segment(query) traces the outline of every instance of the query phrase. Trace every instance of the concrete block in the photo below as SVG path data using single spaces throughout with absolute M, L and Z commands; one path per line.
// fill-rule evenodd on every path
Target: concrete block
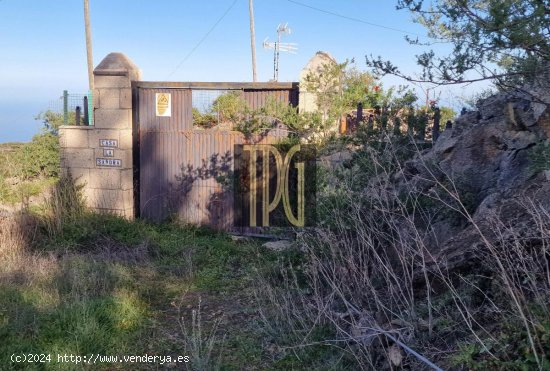
M 120 150 L 120 157 L 122 160 L 122 169 L 128 169 L 132 170 L 133 168 L 133 161 L 132 150 Z
M 95 168 L 89 170 L 89 178 L 88 187 L 92 188 L 101 189 L 121 189 L 121 170 L 117 169 L 103 168 Z
M 61 162 L 63 166 L 70 169 L 79 168 L 91 168 L 95 167 L 95 159 L 93 158 L 94 154 L 92 149 L 70 148 L 65 148 L 61 153 Z
M 116 88 L 102 88 L 95 90 L 99 90 L 100 100 L 99 109 L 120 109 L 120 89 Z
M 104 209 L 96 208 L 95 211 L 101 214 L 112 215 L 114 215 L 122 217 L 128 220 L 134 220 L 135 218 L 135 214 L 133 208 L 125 209 L 126 210 L 112 209 Z
M 94 88 L 131 88 L 131 83 L 130 78 L 126 76 L 114 76 L 98 75 L 94 75 Z
M 90 177 L 89 169 L 85 168 L 72 168 L 71 170 L 70 168 L 70 173 L 76 185 L 80 185 L 85 187 L 89 187 Z
M 314 112 L 318 110 L 317 102 L 317 98 L 315 93 L 308 92 L 304 90 L 300 90 L 300 96 L 299 111 L 300 113 L 309 112 Z
M 129 220 L 134 220 L 135 218 L 134 207 L 126 209 L 123 212 L 123 217 Z
M 113 129 L 93 129 L 89 131 L 88 141 L 89 139 L 89 148 L 100 148 L 100 140 L 104 139 L 115 140 L 120 144 L 120 139 L 119 130 Z
M 119 107 L 125 109 L 131 109 L 132 107 L 132 90 L 129 88 L 124 88 L 119 90 L 120 94 L 120 96 Z
M 96 128 L 104 128 L 127 129 L 132 129 L 131 113 L 131 109 L 104 109 L 102 108 L 95 111 L 94 119 L 94 123 Z
M 133 208 L 133 190 L 128 190 L 124 191 L 120 190 L 85 188 L 83 193 L 86 200 L 87 206 L 96 209 L 119 210 L 121 211 Z
M 88 148 L 88 135 L 89 129 L 82 127 L 66 127 L 61 126 L 59 130 L 59 141 L 61 148 Z
M 133 139 L 132 134 L 133 130 L 131 129 L 121 129 L 119 135 L 120 135 L 119 148 L 122 149 L 132 149 L 133 147 Z
M 125 206 L 124 208 L 125 210 L 129 209 L 133 209 L 134 205 L 134 193 L 133 189 L 128 189 L 130 190 L 126 190 L 120 191 L 123 193 L 124 205 Z
M 101 94 L 100 93 L 100 89 L 94 88 L 93 95 L 92 93 L 93 108 L 94 110 L 100 108 L 100 98 Z
M 120 186 L 122 190 L 126 190 L 133 189 L 133 176 L 134 172 L 133 169 L 125 169 L 120 171 L 120 182 L 121 182 Z

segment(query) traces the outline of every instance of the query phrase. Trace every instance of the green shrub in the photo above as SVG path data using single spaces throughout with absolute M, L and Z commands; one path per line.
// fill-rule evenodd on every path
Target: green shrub
M 31 142 L 24 145 L 18 152 L 16 157 L 20 167 L 20 175 L 25 179 L 42 176 L 47 177 L 54 177 L 59 175 L 60 169 L 59 146 L 58 137 L 52 133 L 47 132 L 34 136 Z
M 31 142 L 23 144 L 22 146 L 16 148 L 13 159 L 16 165 L 16 172 L 12 175 L 25 179 L 30 179 L 38 177 L 57 177 L 60 173 L 60 162 L 58 132 L 58 128 L 63 122 L 63 115 L 50 111 L 39 114 L 35 119 L 42 120 L 44 126 L 41 133 L 34 136 Z M 74 120 L 73 115 L 68 118 Z
M 211 128 L 216 125 L 218 120 L 217 119 L 212 113 L 201 113 L 197 108 L 193 108 L 192 110 L 193 120 L 193 124 L 195 125 L 206 129 Z
M 220 121 L 229 121 L 233 123 L 236 123 L 243 120 L 244 116 L 248 110 L 247 102 L 242 98 L 238 92 L 230 92 L 219 96 L 214 102 L 212 106 L 212 111 L 217 112 L 220 116 Z

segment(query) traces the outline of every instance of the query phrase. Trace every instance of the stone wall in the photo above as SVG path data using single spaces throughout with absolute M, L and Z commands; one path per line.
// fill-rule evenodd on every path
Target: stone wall
M 94 114 L 94 126 L 62 126 L 60 130 L 61 166 L 65 172 L 70 172 L 78 184 L 84 184 L 83 191 L 87 206 L 99 212 L 112 213 L 131 219 L 135 217 L 134 208 L 133 166 L 132 155 L 133 144 L 132 133 L 132 97 L 131 82 L 140 80 L 140 70 L 122 53 L 111 53 L 95 68 L 93 100 Z

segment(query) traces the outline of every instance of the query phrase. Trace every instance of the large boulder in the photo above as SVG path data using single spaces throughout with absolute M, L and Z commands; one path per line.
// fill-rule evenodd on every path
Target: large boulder
M 548 142 L 550 133 L 550 92 L 538 92 L 537 96 L 524 90 L 496 94 L 480 102 L 477 111 L 466 113 L 459 117 L 453 127 L 444 131 L 431 150 L 425 151 L 406 163 L 402 171 L 395 176 L 397 192 L 403 194 L 412 190 L 425 194 L 440 192 L 443 187 L 456 188 L 471 217 L 463 219 L 462 223 L 445 216 L 435 219 L 430 226 L 424 242 L 431 253 L 428 260 L 451 269 L 461 267 L 471 262 L 481 243 L 492 243 L 501 237 L 495 235 L 493 221 L 497 219 L 505 225 L 511 225 L 527 234 L 534 227 L 527 207 L 521 206 L 521 200 L 527 197 L 550 211 L 550 185 L 546 172 L 533 166 L 532 148 Z

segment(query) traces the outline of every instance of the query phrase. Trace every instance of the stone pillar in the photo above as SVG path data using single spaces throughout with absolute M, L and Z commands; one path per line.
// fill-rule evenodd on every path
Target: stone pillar
M 299 86 L 299 112 L 313 112 L 318 110 L 316 99 L 317 91 L 309 91 L 307 88 L 307 84 L 308 76 L 317 76 L 322 73 L 324 68 L 328 65 L 337 63 L 335 59 L 327 52 L 318 51 L 307 63 L 300 73 Z
M 95 88 L 93 94 L 94 126 L 63 126 L 60 130 L 60 140 L 62 167 L 65 172 L 70 171 L 77 183 L 82 184 L 87 206 L 96 211 L 121 215 L 131 220 L 135 217 L 134 208 L 133 163 L 132 153 L 133 147 L 132 114 L 132 95 L 131 82 L 140 80 L 140 70 L 123 53 L 111 53 L 94 69 L 94 82 Z

